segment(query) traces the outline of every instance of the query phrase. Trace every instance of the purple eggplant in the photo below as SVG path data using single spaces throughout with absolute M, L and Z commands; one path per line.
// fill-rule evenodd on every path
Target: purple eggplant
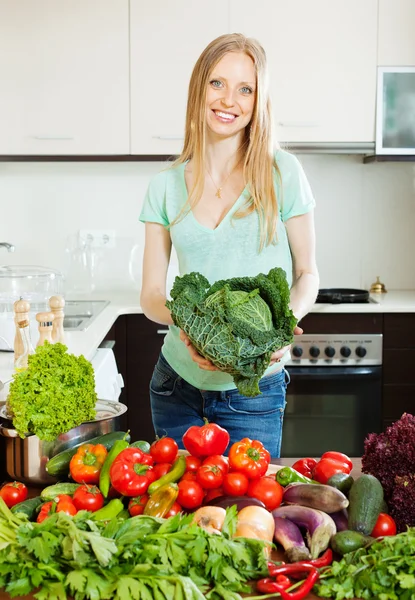
M 348 513 L 346 509 L 343 509 L 337 512 L 333 513 L 330 514 L 330 515 L 334 521 L 338 532 L 341 531 L 347 530 L 349 529 L 348 524 Z
M 321 552 L 327 549 L 329 545 L 331 537 L 336 534 L 336 526 L 333 520 L 329 515 L 322 511 L 304 506 L 295 505 L 279 506 L 278 508 L 272 511 L 273 516 L 285 518 L 295 523 L 298 527 L 302 527 L 306 529 L 306 537 L 310 550 L 312 559 L 317 558 Z
M 214 498 L 206 503 L 207 505 L 218 506 L 226 509 L 231 506 L 236 505 L 238 513 L 242 508 L 244 508 L 247 506 L 259 506 L 265 509 L 265 504 L 261 501 L 255 498 L 244 496 L 232 496 L 228 495 L 226 496 L 219 496 Z
M 297 525 L 288 519 L 279 517 L 274 517 L 275 528 L 274 537 L 275 541 L 279 543 L 284 548 L 286 557 L 289 562 L 295 562 L 303 560 L 309 560 L 311 557 L 309 550 L 305 544 L 302 533 Z
M 331 486 L 321 484 L 319 485 L 313 485 L 302 483 L 293 483 L 285 488 L 283 495 L 283 502 L 286 504 L 297 504 L 329 513 L 337 512 L 347 507 L 349 502 L 345 495 L 339 490 Z

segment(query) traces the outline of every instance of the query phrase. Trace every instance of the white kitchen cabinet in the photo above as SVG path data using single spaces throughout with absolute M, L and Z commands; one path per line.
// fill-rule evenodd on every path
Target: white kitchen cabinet
M 129 154 L 129 95 L 128 0 L 23 0 L 0 0 L 0 155 L 22 155 Z
M 286 142 L 372 142 L 375 138 L 375 112 L 377 44 L 377 0 L 349 0 L 345 2 L 329 0 L 256 0 L 254 4 L 249 0 L 231 0 L 231 29 L 259 39 L 266 50 L 270 69 L 270 83 L 278 140 Z
M 378 64 L 381 66 L 415 66 L 415 0 L 379 0 L 379 27 L 378 50 Z
M 170 2 L 163 0 L 153 0 L 147 3 L 140 0 L 130 0 L 131 87 L 131 154 L 173 155 L 180 152 L 183 144 L 188 86 L 193 67 L 198 57 L 207 44 L 219 35 L 229 32 L 228 9 L 228 0 L 211 0 L 204 4 L 190 0 L 177 0 Z

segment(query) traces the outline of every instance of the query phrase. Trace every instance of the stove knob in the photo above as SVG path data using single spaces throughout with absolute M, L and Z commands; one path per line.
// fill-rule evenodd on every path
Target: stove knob
M 367 351 L 364 347 L 360 346 L 358 346 L 355 351 L 357 356 L 360 358 L 364 358 L 366 356 L 367 352 Z
M 325 348 L 325 355 L 330 358 L 333 358 L 335 354 L 335 348 L 329 346 Z
M 340 353 L 343 357 L 348 358 L 350 356 L 351 352 L 350 348 L 346 346 L 342 346 L 340 350 Z
M 292 353 L 294 357 L 299 358 L 301 357 L 303 353 L 303 349 L 302 348 L 298 346 L 294 346 L 292 350 Z
M 311 346 L 309 352 L 310 356 L 314 358 L 316 358 L 318 357 L 320 353 L 320 349 L 319 348 L 315 346 Z

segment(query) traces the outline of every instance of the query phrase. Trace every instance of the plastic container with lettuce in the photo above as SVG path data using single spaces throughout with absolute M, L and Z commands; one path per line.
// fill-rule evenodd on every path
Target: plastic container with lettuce
M 202 274 L 194 272 L 176 278 L 171 293 L 172 301 L 167 301 L 166 306 L 170 309 L 173 322 L 184 331 L 200 354 L 211 361 L 219 370 L 231 374 L 240 393 L 248 397 L 261 394 L 258 384 L 270 362 L 271 353 L 293 342 L 293 332 L 297 320 L 289 307 L 290 292 L 285 272 L 282 268 L 272 268 L 267 275 L 261 273 L 254 277 L 244 277 L 218 281 L 212 285 Z
M 76 356 L 67 352 L 67 347 L 61 343 L 51 344 L 45 342 L 44 346 L 39 346 L 34 354 L 29 356 L 27 369 L 14 375 L 7 400 L 7 413 L 11 416 L 14 428 L 22 438 L 29 434 L 34 434 L 42 440 L 53 441 L 61 434 L 66 432 L 84 422 L 95 419 L 96 415 L 95 406 L 97 401 L 93 366 L 82 356 Z

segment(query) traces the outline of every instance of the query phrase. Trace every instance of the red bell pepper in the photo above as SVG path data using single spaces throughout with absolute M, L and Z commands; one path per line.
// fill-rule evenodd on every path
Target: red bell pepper
M 112 464 L 110 470 L 110 478 L 112 486 L 120 493 L 125 496 L 133 497 L 140 496 L 146 493 L 149 486 L 156 478 L 152 466 L 153 458 L 149 455 L 145 455 L 139 448 L 133 447 L 129 447 L 120 452 Z
M 332 458 L 322 458 L 317 464 L 313 470 L 312 477 L 313 479 L 322 484 L 326 484 L 328 481 L 334 474 L 341 473 L 349 474 L 351 470 L 350 466 L 348 464 L 339 461 Z
M 296 461 L 292 466 L 292 468 L 306 477 L 312 480 L 312 473 L 314 468 L 317 464 L 318 461 L 316 459 L 307 457 Z
M 71 458 L 70 465 L 70 472 L 72 479 L 78 483 L 98 484 L 100 472 L 108 453 L 104 445 L 100 444 L 93 445 L 88 443 L 80 446 L 75 455 Z
M 182 438 L 183 443 L 186 449 L 192 456 L 199 457 L 206 457 L 212 455 L 223 455 L 227 448 L 230 440 L 230 435 L 225 429 L 214 423 L 209 423 L 206 418 L 204 426 L 192 426 L 187 429 Z
M 260 478 L 266 474 L 270 461 L 270 454 L 260 441 L 245 438 L 233 444 L 230 449 L 229 454 L 229 463 L 230 469 L 243 473 L 250 479 Z

